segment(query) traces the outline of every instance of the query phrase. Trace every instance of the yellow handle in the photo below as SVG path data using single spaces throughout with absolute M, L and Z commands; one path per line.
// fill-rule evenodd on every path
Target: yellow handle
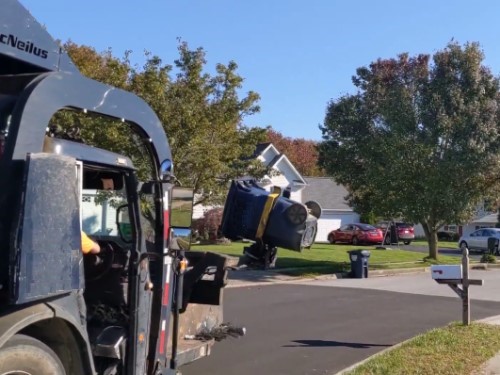
M 281 193 L 281 189 L 278 187 L 274 187 L 273 193 L 269 194 L 266 201 L 264 208 L 262 212 L 259 224 L 256 235 L 256 239 L 259 240 L 261 239 L 264 233 L 268 220 L 270 213 L 277 199 Z

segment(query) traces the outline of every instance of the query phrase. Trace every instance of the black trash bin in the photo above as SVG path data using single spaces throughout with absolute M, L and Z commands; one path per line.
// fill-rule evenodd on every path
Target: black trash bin
M 490 254 L 499 255 L 499 239 L 495 237 L 489 237 L 487 242 L 488 250 L 488 251 Z
M 368 278 L 368 269 L 369 263 L 370 251 L 364 250 L 351 250 L 353 251 L 348 251 L 351 263 L 351 277 L 356 278 Z

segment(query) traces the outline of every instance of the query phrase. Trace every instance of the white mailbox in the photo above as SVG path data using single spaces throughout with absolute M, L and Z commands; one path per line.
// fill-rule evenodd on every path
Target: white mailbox
M 462 269 L 462 265 L 431 265 L 431 271 L 432 279 L 462 279 L 463 277 Z

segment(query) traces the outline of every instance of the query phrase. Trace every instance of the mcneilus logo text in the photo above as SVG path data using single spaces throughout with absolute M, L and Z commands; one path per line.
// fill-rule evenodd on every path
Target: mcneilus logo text
M 35 46 L 32 42 L 28 41 L 24 41 L 15 36 L 11 34 L 5 35 L 7 34 L 0 34 L 0 43 L 10 46 L 17 49 L 39 57 L 43 59 L 47 59 L 48 55 L 48 51 Z

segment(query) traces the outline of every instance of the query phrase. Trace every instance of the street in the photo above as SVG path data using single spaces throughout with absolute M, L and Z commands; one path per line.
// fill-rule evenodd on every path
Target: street
M 257 373 L 278 375 L 333 374 L 375 353 L 432 328 L 443 326 L 450 322 L 461 320 L 461 302 L 449 287 L 435 283 L 427 273 L 408 276 L 397 276 L 362 279 L 341 279 L 291 282 L 263 286 L 230 288 L 225 291 L 225 320 L 234 324 L 247 326 L 248 335 L 239 339 L 228 339 L 215 345 L 210 357 L 181 368 L 183 375 L 209 374 L 248 375 Z M 470 278 L 485 278 L 485 286 L 471 287 L 472 304 L 471 315 L 473 320 L 500 314 L 500 271 L 473 271 Z

